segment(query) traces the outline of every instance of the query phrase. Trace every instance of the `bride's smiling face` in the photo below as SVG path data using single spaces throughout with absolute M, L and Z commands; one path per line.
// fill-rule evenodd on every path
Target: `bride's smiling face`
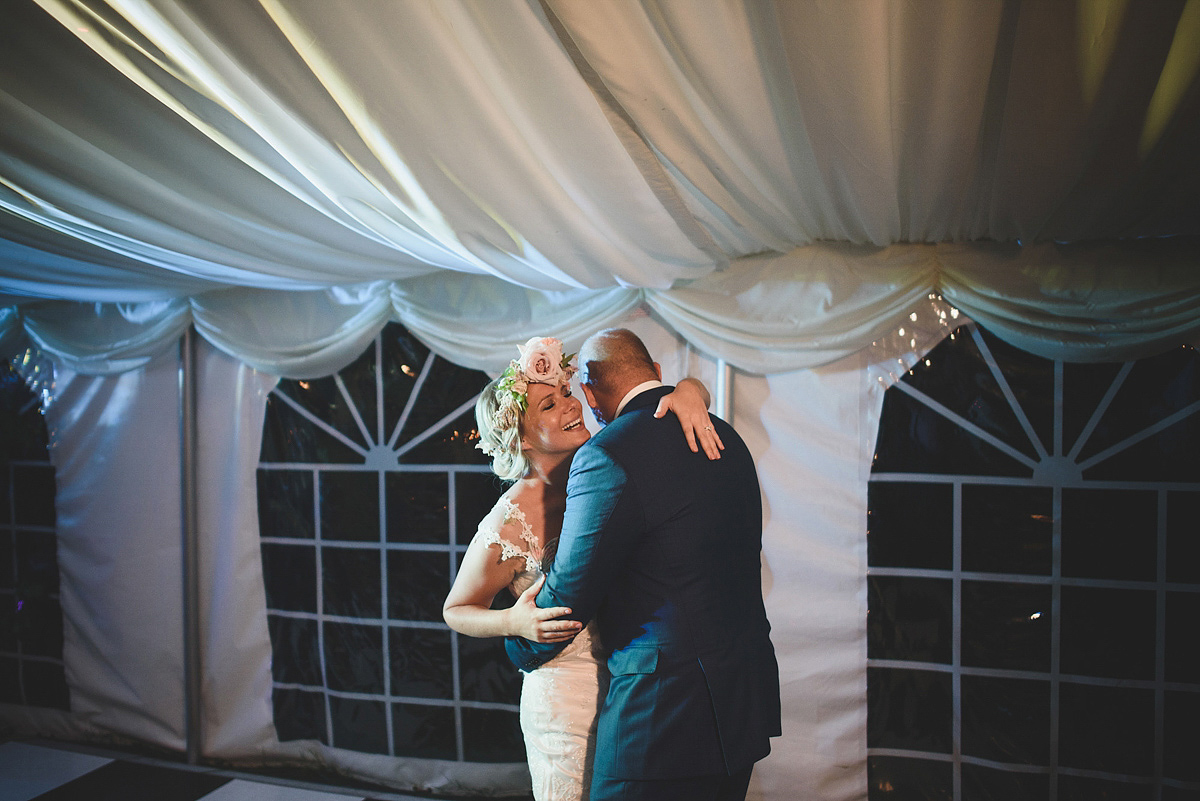
M 582 406 L 579 400 L 572 396 L 569 383 L 554 387 L 544 384 L 530 384 L 527 393 L 527 408 L 522 418 L 521 427 L 522 432 L 521 443 L 522 449 L 545 453 L 557 453 L 575 450 L 587 440 L 590 435 L 583 423 Z

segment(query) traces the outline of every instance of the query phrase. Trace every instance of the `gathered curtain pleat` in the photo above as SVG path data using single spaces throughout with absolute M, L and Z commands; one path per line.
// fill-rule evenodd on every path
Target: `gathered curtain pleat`
M 0 340 L 11 353 L 20 346 L 22 328 L 35 345 L 66 367 L 83 374 L 112 374 L 140 367 L 174 344 L 189 322 L 215 347 L 262 372 L 292 378 L 325 376 L 351 363 L 388 321 L 399 321 L 437 354 L 462 366 L 497 373 L 512 359 L 513 344 L 535 335 L 555 335 L 574 349 L 592 332 L 616 323 L 640 305 L 649 309 L 695 349 L 750 373 L 773 374 L 829 363 L 863 349 L 906 325 L 913 303 L 933 293 L 1018 347 L 1048 358 L 1075 361 L 1122 360 L 1150 355 L 1179 343 L 1200 341 L 1200 277 L 1187 248 L 1167 242 L 1117 246 L 895 245 L 883 248 L 835 243 L 813 244 L 784 254 L 741 258 L 722 271 L 663 290 L 630 288 L 548 291 L 518 287 L 491 276 L 450 273 L 308 291 L 226 289 L 183 299 L 124 304 L 56 302 L 4 309 L 0 317 Z

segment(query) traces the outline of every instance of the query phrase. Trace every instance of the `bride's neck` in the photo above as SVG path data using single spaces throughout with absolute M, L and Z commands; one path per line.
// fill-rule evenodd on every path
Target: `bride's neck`
M 529 483 L 543 486 L 546 490 L 553 490 L 564 494 L 573 454 L 564 455 L 540 455 L 529 458 L 529 469 L 523 479 Z

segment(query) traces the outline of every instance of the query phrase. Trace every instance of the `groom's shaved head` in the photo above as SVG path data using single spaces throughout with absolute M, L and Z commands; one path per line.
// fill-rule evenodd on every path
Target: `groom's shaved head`
M 656 380 L 658 376 L 654 362 L 641 339 L 630 330 L 619 328 L 602 330 L 585 341 L 579 354 L 579 362 L 585 372 L 584 380 L 591 386 L 605 392 L 613 392 L 623 386 L 633 386 L 648 380 Z
M 659 368 L 638 336 L 626 329 L 615 328 L 598 332 L 583 343 L 578 358 L 582 371 L 580 380 L 590 406 L 601 423 L 611 422 L 620 402 L 629 391 L 645 381 L 658 380 L 660 376 Z

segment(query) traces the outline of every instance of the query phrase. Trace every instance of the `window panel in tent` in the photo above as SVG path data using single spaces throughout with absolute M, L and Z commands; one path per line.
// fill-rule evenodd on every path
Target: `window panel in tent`
M 519 675 L 505 657 L 500 641 L 462 637 L 443 624 L 440 608 L 477 524 L 503 490 L 475 445 L 473 406 L 488 377 L 437 358 L 401 326 L 390 323 L 359 359 L 334 376 L 302 381 L 282 381 L 269 397 L 257 480 L 261 542 L 273 657 L 275 724 L 280 740 L 315 739 L 335 747 L 376 754 L 467 761 L 524 762 L 518 722 Z
M 973 325 L 952 333 L 885 394 L 869 491 L 868 574 L 868 755 L 869 799 L 909 797 L 948 799 L 1194 797 L 1200 790 L 1192 723 L 1200 710 L 1200 662 L 1194 654 L 1195 621 L 1200 609 L 1200 411 L 1200 356 L 1189 346 L 1126 364 L 1071 364 L 1026 354 Z
M 16 364 L 38 358 L 31 350 L 0 366 L 0 703 L 69 710 L 70 703 L 63 662 L 63 622 L 59 596 L 55 502 L 56 490 L 55 471 L 49 460 L 47 428 L 42 413 L 42 396 L 32 391 L 17 371 Z

